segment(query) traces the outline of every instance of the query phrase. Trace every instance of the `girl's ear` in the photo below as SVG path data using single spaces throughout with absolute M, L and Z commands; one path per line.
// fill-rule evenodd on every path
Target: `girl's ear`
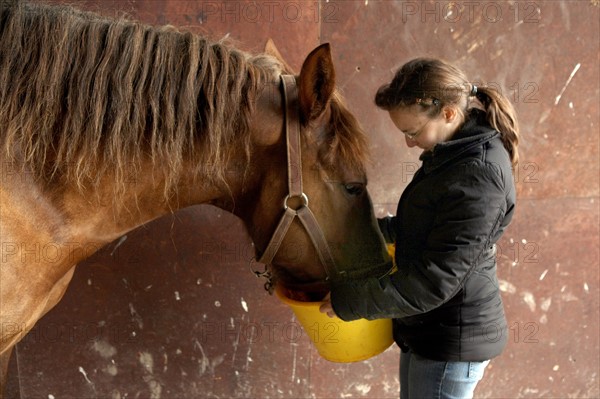
M 447 123 L 451 123 L 454 122 L 459 115 L 459 113 L 456 107 L 448 105 L 445 105 L 442 110 L 442 114 Z

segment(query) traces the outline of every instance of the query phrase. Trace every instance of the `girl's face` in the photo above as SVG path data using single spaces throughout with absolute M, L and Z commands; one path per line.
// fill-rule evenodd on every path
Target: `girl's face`
M 410 106 L 401 106 L 389 111 L 390 118 L 398 129 L 405 135 L 406 143 L 408 147 L 418 147 L 424 150 L 430 150 L 437 144 L 449 140 L 457 129 L 459 120 L 456 111 L 452 108 L 446 107 L 436 116 L 431 118 L 421 111 L 420 106 L 415 104 Z

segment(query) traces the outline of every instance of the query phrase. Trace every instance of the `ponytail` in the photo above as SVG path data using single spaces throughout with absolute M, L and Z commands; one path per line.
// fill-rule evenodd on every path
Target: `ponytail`
M 375 102 L 378 107 L 386 110 L 390 110 L 400 106 L 409 106 L 415 104 L 419 104 L 428 117 L 433 117 L 440 112 L 445 105 L 453 104 L 464 113 L 470 108 L 469 99 L 474 96 L 481 102 L 487 115 L 487 123 L 500 133 L 503 144 L 509 154 L 513 168 L 518 164 L 518 155 L 519 130 L 515 111 L 510 101 L 498 91 L 491 87 L 483 87 L 479 88 L 470 83 L 463 71 L 442 60 L 429 58 L 417 58 L 406 63 L 397 71 L 392 81 L 379 88 L 375 97 Z
M 481 103 L 485 110 L 487 120 L 491 127 L 500 132 L 502 141 L 509 154 L 513 168 L 515 168 L 519 160 L 518 152 L 519 136 L 519 129 L 515 109 L 509 100 L 494 88 L 490 87 L 479 87 L 473 86 L 472 92 Z

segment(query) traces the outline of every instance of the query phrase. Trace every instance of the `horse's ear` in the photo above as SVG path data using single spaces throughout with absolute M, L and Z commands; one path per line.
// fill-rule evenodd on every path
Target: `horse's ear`
M 277 48 L 273 40 L 269 37 L 265 46 L 265 53 L 275 58 L 282 64 L 283 70 L 282 72 L 286 74 L 294 74 L 293 68 L 286 62 L 281 54 Z
M 329 43 L 325 43 L 313 50 L 306 58 L 302 66 L 298 82 L 301 119 L 305 123 L 320 116 L 327 106 L 333 94 L 335 85 L 335 73 Z

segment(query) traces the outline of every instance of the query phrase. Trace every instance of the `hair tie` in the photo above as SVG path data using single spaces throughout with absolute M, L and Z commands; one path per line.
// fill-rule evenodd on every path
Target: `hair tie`
M 477 86 L 472 84 L 470 93 L 468 94 L 471 96 L 476 96 L 477 94 Z
M 420 98 L 416 98 L 415 100 L 416 104 L 419 104 L 424 106 L 428 106 L 433 105 L 437 107 L 438 107 L 441 105 L 441 101 L 439 99 L 435 98 L 431 98 L 431 104 L 427 103 L 426 101 L 427 99 Z

